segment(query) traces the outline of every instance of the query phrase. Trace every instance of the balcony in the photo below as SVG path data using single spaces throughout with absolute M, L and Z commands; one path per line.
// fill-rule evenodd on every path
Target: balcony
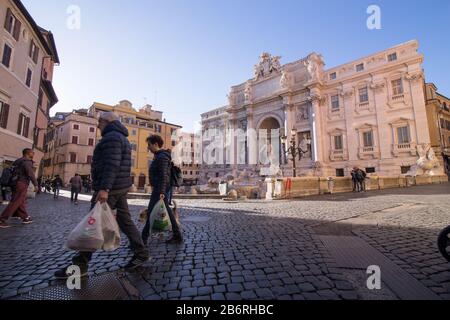
M 403 95 L 405 94 L 399 94 L 392 96 L 392 100 L 394 103 L 404 101 L 405 96 Z
M 330 160 L 333 161 L 343 161 L 348 160 L 348 154 L 347 150 L 343 149 L 339 150 L 331 150 L 330 153 Z
M 378 159 L 380 156 L 379 152 L 379 148 L 375 146 L 363 146 L 365 147 L 360 147 L 358 151 L 358 155 L 359 159 L 363 160 L 372 159 Z
M 409 155 L 415 156 L 417 153 L 416 147 L 416 143 L 412 142 L 408 142 L 410 143 L 406 143 L 394 144 L 392 147 L 392 152 L 394 156 L 398 156 L 402 154 L 406 155 L 407 154 L 411 154 Z

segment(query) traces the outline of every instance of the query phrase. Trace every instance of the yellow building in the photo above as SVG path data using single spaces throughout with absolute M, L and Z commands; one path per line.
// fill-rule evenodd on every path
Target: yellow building
M 97 117 L 99 112 L 113 112 L 119 116 L 122 123 L 126 126 L 129 131 L 129 140 L 132 146 L 132 175 L 133 183 L 138 189 L 143 189 L 149 184 L 148 169 L 150 164 L 153 159 L 153 154 L 148 151 L 146 139 L 152 134 L 158 134 L 164 139 L 164 149 L 171 149 L 175 144 L 177 140 L 176 131 L 182 127 L 177 125 L 168 123 L 162 118 L 163 112 L 153 110 L 151 105 L 146 105 L 138 111 L 133 108 L 131 102 L 124 100 L 117 105 L 113 106 L 95 102 L 91 107 L 89 111 L 90 115 Z M 96 133 L 100 136 L 100 132 Z
M 441 162 L 450 179 L 450 98 L 447 97 L 437 92 L 437 87 L 432 83 L 427 83 L 425 86 L 425 91 L 427 114 L 428 123 L 430 134 L 430 138 L 431 144 L 437 156 Z

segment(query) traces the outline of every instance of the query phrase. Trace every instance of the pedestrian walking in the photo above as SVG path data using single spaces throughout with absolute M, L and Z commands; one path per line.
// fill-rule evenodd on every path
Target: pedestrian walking
M 82 181 L 80 176 L 78 175 L 80 174 L 75 174 L 75 176 L 70 179 L 71 189 L 71 203 L 73 203 L 76 205 L 78 205 L 78 196 L 81 191 L 82 187 Z
M 172 197 L 171 172 L 172 160 L 170 151 L 162 149 L 164 145 L 163 139 L 158 135 L 151 135 L 147 140 L 149 150 L 154 154 L 154 158 L 149 169 L 150 183 L 152 187 L 152 193 L 148 208 L 148 213 L 147 221 L 142 233 L 142 238 L 145 244 L 147 244 L 150 236 L 150 214 L 157 203 L 161 200 L 163 200 L 167 209 L 172 226 L 173 236 L 167 243 L 179 243 L 183 241 L 180 227 L 170 206 L 170 202 Z
M 60 189 L 62 188 L 63 184 L 63 182 L 59 175 L 56 175 L 52 182 L 52 187 L 54 195 L 54 199 L 58 199 L 60 194 Z
M 37 192 L 38 184 L 33 167 L 34 161 L 33 163 L 34 152 L 30 149 L 27 148 L 22 151 L 23 157 L 15 161 L 10 169 L 7 169 L 10 175 L 8 184 L 12 189 L 12 197 L 10 202 L 0 217 L 0 228 L 9 228 L 10 226 L 7 222 L 12 216 L 16 216 L 20 218 L 23 224 L 29 224 L 33 222 L 26 209 L 26 204 L 28 189 L 30 182 L 34 185 L 35 192 Z
M 94 208 L 97 202 L 108 204 L 112 210 L 117 210 L 117 220 L 120 230 L 128 237 L 130 244 L 130 248 L 134 251 L 134 255 L 127 265 L 124 266 L 125 269 L 133 269 L 145 263 L 149 260 L 149 255 L 147 247 L 143 243 L 138 230 L 131 217 L 128 206 L 127 195 L 131 186 L 131 146 L 127 138 L 129 134 L 128 131 L 119 120 L 118 116 L 111 112 L 105 112 L 100 115 L 98 127 L 102 134 L 102 138 L 95 148 L 91 168 L 91 174 L 94 193 L 91 202 L 91 208 Z M 93 254 L 92 252 L 80 252 L 72 259 L 72 263 L 80 268 L 82 277 L 87 276 L 88 266 Z M 56 272 L 55 277 L 59 279 L 66 279 L 70 276 L 67 273 L 69 266 Z
M 359 192 L 365 192 L 366 190 L 366 186 L 365 181 L 367 177 L 367 173 L 363 170 L 358 168 L 356 172 L 356 176 L 359 184 Z
M 354 167 L 351 172 L 352 181 L 353 191 L 354 192 L 359 192 L 360 190 L 360 185 L 358 177 L 358 168 L 356 167 Z

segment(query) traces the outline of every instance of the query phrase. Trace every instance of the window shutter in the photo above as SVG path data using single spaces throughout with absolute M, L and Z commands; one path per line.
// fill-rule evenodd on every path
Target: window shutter
M 20 21 L 16 19 L 14 27 L 13 36 L 17 42 L 18 40 L 19 42 L 21 27 L 21 23 Z
M 11 27 L 11 20 L 12 12 L 9 7 L 8 9 L 7 7 L 7 12 L 4 28 L 9 31 Z
M 24 130 L 24 134 L 22 135 L 26 138 L 30 137 L 29 136 L 29 132 L 30 118 L 26 117 L 24 117 L 25 119 Z
M 29 57 L 32 58 L 33 56 L 32 57 L 33 53 L 34 42 L 35 41 L 31 40 L 29 50 Z
M 36 47 L 33 57 L 33 61 L 37 64 L 38 63 L 39 49 L 40 48 Z
M 7 127 L 8 118 L 9 112 L 9 107 L 11 107 L 7 104 L 3 104 L 3 106 L 1 110 L 0 121 L 0 127 L 6 129 Z
M 20 135 L 22 134 L 22 129 L 24 117 L 22 113 L 21 115 L 20 113 L 19 118 L 17 130 L 17 134 Z

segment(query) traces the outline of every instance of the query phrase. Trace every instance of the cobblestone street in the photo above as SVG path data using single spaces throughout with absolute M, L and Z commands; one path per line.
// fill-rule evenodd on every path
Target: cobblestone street
M 340 265 L 321 236 L 352 237 L 365 243 L 406 274 L 417 280 L 418 286 L 438 298 L 450 300 L 450 266 L 439 253 L 436 244 L 437 234 L 450 223 L 450 183 L 404 189 L 395 189 L 357 194 L 346 194 L 319 196 L 290 201 L 251 201 L 232 203 L 216 200 L 178 200 L 185 237 L 184 245 L 167 245 L 158 238 L 154 238 L 149 246 L 152 259 L 143 273 L 129 274 L 130 278 L 144 299 L 230 299 L 288 299 L 305 300 L 328 299 L 402 299 L 403 295 L 392 283 L 382 277 L 382 290 L 368 290 L 366 268 L 351 268 Z M 48 195 L 41 195 L 35 200 L 29 201 L 29 210 L 35 221 L 32 225 L 23 226 L 12 219 L 12 228 L 0 231 L 0 298 L 3 299 L 54 285 L 53 271 L 67 265 L 72 254 L 64 248 L 65 238 L 88 211 L 88 196 L 83 196 L 79 206 L 73 206 L 65 196 L 56 201 Z M 131 256 L 124 239 L 122 248 L 112 253 L 96 253 L 90 268 L 91 276 L 117 271 Z M 129 200 L 130 208 L 135 219 L 148 202 L 143 200 Z M 375 258 L 366 257 L 372 265 L 380 264 Z

